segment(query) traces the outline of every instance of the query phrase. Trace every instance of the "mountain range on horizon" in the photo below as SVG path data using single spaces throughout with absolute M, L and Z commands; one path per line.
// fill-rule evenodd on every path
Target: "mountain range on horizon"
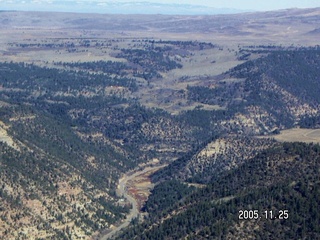
M 0 235 L 0 239 L 83 239 L 87 240 L 130 239 L 320 239 L 320 160 L 320 8 L 289 8 L 282 10 L 233 14 L 190 15 L 203 7 L 178 4 L 164 0 L 160 5 L 153 3 L 160 0 L 137 0 L 134 4 L 116 3 L 102 4 L 108 0 L 94 0 L 90 2 L 70 0 L 12 0 L 11 8 L 5 6 L 11 0 L 0 0 Z M 147 10 L 138 14 L 117 14 L 114 9 L 139 10 L 139 5 Z M 157 9 L 175 9 L 175 15 L 151 14 Z M 199 0 L 198 4 L 219 7 L 209 2 Z M 19 3 L 21 8 L 12 7 Z
M 245 10 L 234 8 L 227 8 L 213 7 L 197 4 L 163 3 L 157 3 L 145 1 L 137 2 L 115 2 L 89 1 L 91 2 L 83 1 L 49 1 L 13 0 L 15 1 L 3 1 L 1 5 L 2 10 L 32 11 L 53 11 L 68 12 L 91 13 L 136 14 L 153 14 L 198 15 L 232 14 L 256 11 L 254 10 Z

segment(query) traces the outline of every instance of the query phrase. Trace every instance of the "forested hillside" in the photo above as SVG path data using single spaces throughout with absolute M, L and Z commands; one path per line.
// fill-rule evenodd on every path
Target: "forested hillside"
M 120 235 L 117 239 L 179 239 L 183 238 L 190 239 L 246 239 L 251 238 L 258 239 L 299 239 L 310 238 L 317 239 L 320 235 L 319 225 L 320 221 L 319 203 L 320 187 L 320 175 L 319 171 L 320 157 L 320 150 L 319 145 L 296 143 L 286 143 L 264 150 L 255 157 L 248 160 L 235 169 L 226 171 L 222 174 L 212 178 L 211 182 L 205 187 L 199 189 L 189 188 L 185 182 L 164 181 L 155 188 L 145 207 L 149 214 L 142 223 L 135 222 L 132 227 Z
M 157 159 L 163 162 L 169 161 L 188 152 L 203 141 L 201 133 L 205 131 L 203 126 L 194 126 L 160 109 L 144 107 L 133 96 L 146 82 L 160 78 L 163 73 L 183 66 L 173 59 L 174 48 L 153 47 L 151 52 L 139 46 L 135 49 L 122 49 L 116 58 L 127 58 L 128 62 L 105 61 L 76 63 L 64 62 L 54 62 L 51 67 L 40 67 L 35 64 L 4 62 L 0 63 L 0 83 L 1 163 L 1 235 L 7 239 L 18 238 L 22 239 L 35 238 L 55 238 L 75 239 L 92 236 L 124 219 L 131 206 L 120 202 L 116 192 L 117 180 L 126 172 L 153 159 Z M 168 42 L 174 46 L 198 48 L 199 43 Z M 210 45 L 203 44 L 202 48 L 214 48 Z M 146 46 L 152 46 L 153 42 L 145 42 Z M 24 49 L 34 45 L 22 45 Z
M 218 104 L 228 109 L 226 116 L 230 117 L 231 121 L 222 125 L 230 131 L 237 133 L 254 134 L 268 134 L 277 129 L 289 128 L 297 125 L 300 121 L 306 117 L 312 117 L 319 116 L 319 84 L 320 74 L 319 70 L 320 60 L 320 51 L 318 47 L 312 48 L 290 49 L 292 50 L 273 48 L 266 50 L 242 50 L 242 55 L 247 52 L 250 55 L 259 54 L 262 56 L 257 59 L 249 60 L 231 69 L 224 75 L 217 77 L 217 81 L 214 87 L 188 87 L 188 98 L 201 103 L 212 104 Z
M 205 183 L 209 182 L 218 175 L 226 171 L 237 167 L 247 160 L 254 157 L 261 152 L 261 151 L 278 145 L 278 143 L 270 139 L 260 139 L 249 137 L 237 137 L 233 136 L 231 137 L 222 137 L 214 140 L 198 150 L 192 155 L 183 156 L 165 168 L 159 171 L 153 175 L 153 181 L 156 182 L 164 178 L 167 179 L 173 178 L 187 181 L 191 183 Z
M 320 74 L 318 70 L 319 66 L 320 51 L 318 47 L 313 48 L 293 50 L 272 51 L 266 56 L 254 61 L 249 61 L 236 67 L 231 71 L 231 75 L 240 78 L 246 78 L 245 92 L 248 92 L 247 105 L 259 105 L 268 112 L 282 125 L 289 127 L 296 123 L 304 116 L 311 116 L 318 114 L 320 101 L 319 96 L 319 84 Z
M 197 109 L 181 114 L 181 119 L 196 126 L 207 126 L 207 132 L 211 128 L 216 134 L 211 133 L 212 138 L 205 141 L 192 151 L 152 175 L 152 180 L 157 184 L 143 209 L 147 213 L 144 218 L 136 221 L 131 228 L 119 235 L 118 239 L 130 238 L 141 239 L 241 239 L 255 238 L 264 239 L 319 238 L 319 212 L 317 208 L 320 194 L 319 145 L 296 143 L 280 143 L 268 138 L 255 138 L 256 134 L 278 134 L 279 130 L 296 126 L 316 128 L 319 123 L 319 101 L 318 97 L 320 76 L 319 71 L 320 57 L 318 48 L 286 49 L 271 48 L 267 50 L 247 50 L 246 57 L 250 58 L 251 54 L 261 54 L 261 57 L 249 60 L 218 77 L 215 87 L 188 87 L 188 97 L 192 100 L 207 104 L 221 104 L 228 109 L 217 111 L 213 115 L 208 111 Z
M 158 170 L 152 175 L 147 171 L 145 177 L 154 188 L 150 195 L 147 188 L 149 199 L 142 208 L 140 219 L 135 219 L 131 227 L 118 236 L 119 239 L 148 239 L 263 238 L 287 238 L 295 236 L 315 239 L 319 237 L 319 212 L 315 206 L 319 206 L 319 146 L 299 143 L 285 144 L 271 139 L 273 134 L 292 127 L 319 128 L 320 56 L 319 47 L 245 46 L 227 47 L 201 41 L 180 41 L 131 38 L 108 39 L 98 38 L 85 38 L 85 32 L 81 38 L 25 39 L 21 42 L 9 42 L 7 52 L 1 52 L 1 56 L 26 54 L 22 61 L 0 61 L 0 238 L 9 239 L 88 239 L 123 222 L 130 213 L 131 203 L 118 194 L 117 184 L 120 178 L 150 165 Z M 44 61 L 24 62 L 29 51 L 48 51 L 57 57 Z M 239 221 L 239 210 L 259 210 L 259 219 Z M 270 220 L 270 210 L 278 219 Z
M 118 178 L 125 172 L 159 155 L 156 151 L 166 148 L 171 149 L 166 153 L 160 155 L 164 159 L 172 155 L 171 150 L 177 144 L 181 147 L 176 153 L 188 151 L 193 141 L 192 129 L 179 122 L 163 111 L 147 109 L 131 99 L 104 90 L 108 87 L 129 89 L 125 91 L 136 91 L 135 79 L 123 78 L 101 74 L 92 74 L 82 71 L 78 72 L 63 70 L 43 68 L 33 65 L 10 63 L 1 63 L 0 77 L 1 81 L 1 131 L 12 143 L 10 148 L 4 143 L 1 150 L 1 180 L 2 186 L 1 199 L 3 234 L 6 238 L 28 238 L 33 230 L 35 237 L 74 238 L 90 236 L 124 218 L 130 206 L 119 206 L 118 199 L 115 193 Z

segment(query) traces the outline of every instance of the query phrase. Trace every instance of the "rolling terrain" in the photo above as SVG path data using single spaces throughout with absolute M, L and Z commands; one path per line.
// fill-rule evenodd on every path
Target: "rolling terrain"
M 147 203 L 145 210 L 149 212 L 149 216 L 142 223 L 136 222 L 116 239 L 125 239 L 129 238 L 140 239 L 245 239 L 253 238 L 266 239 L 288 239 L 319 238 L 319 213 L 317 209 L 319 202 L 319 145 L 314 146 L 301 143 L 285 143 L 264 151 L 235 169 L 214 177 L 213 181 L 209 183 L 204 187 L 195 190 L 182 182 L 172 180 L 160 183 L 154 190 Z
M 319 205 L 319 145 L 313 144 L 319 142 L 320 108 L 320 58 L 319 37 L 320 9 L 282 9 L 272 12 L 209 16 L 121 15 L 27 12 L 0 12 L 0 239 L 133 239 L 211 239 L 276 238 L 287 239 L 295 237 L 315 239 L 319 237 L 319 212 L 314 206 Z M 240 210 L 259 211 L 258 219 L 239 219 Z M 275 215 L 278 219 L 270 219 L 270 211 Z

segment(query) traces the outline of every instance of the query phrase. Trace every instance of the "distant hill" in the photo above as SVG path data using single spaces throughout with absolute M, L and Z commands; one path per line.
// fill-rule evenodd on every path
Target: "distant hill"
M 28 11 L 51 11 L 54 9 L 60 9 L 57 11 L 69 12 L 88 13 L 88 12 L 104 14 L 142 14 L 140 13 L 149 14 L 162 14 L 185 15 L 205 15 L 224 14 L 237 13 L 244 12 L 244 10 L 233 9 L 229 8 L 215 8 L 197 4 L 170 3 L 152 2 L 145 1 L 137 2 L 114 2 L 116 1 L 108 2 L 94 1 L 88 2 L 66 1 L 54 1 L 49 4 L 40 2 L 36 3 L 31 3 L 31 1 L 25 1 L 24 4 L 13 3 L 7 3 L 2 7 L 5 9 L 12 9 L 20 11 L 25 11 L 25 5 L 28 4 Z
M 0 22 L 0 28 L 29 28 L 36 29 L 45 27 L 57 29 L 79 29 L 111 31 L 121 31 L 128 32 L 138 30 L 146 31 L 146 33 L 151 31 L 158 36 L 160 36 L 165 33 L 178 33 L 185 34 L 192 33 L 205 34 L 202 39 L 209 34 L 215 34 L 209 36 L 211 40 L 216 39 L 220 36 L 224 35 L 231 36 L 239 36 L 246 34 L 248 39 L 260 39 L 264 38 L 272 42 L 272 38 L 275 42 L 290 36 L 291 44 L 302 39 L 305 43 L 311 41 L 310 36 L 304 39 L 304 35 L 317 29 L 320 21 L 319 12 L 319 8 L 309 9 L 293 9 L 265 12 L 255 12 L 232 14 L 215 15 L 215 12 L 210 13 L 210 9 L 206 8 L 207 16 L 202 13 L 187 15 L 191 13 L 185 10 L 183 14 L 162 15 L 160 14 L 155 15 L 129 14 L 129 15 L 77 13 L 50 12 L 51 8 L 44 12 L 2 12 L 2 18 L 8 20 Z M 179 6 L 192 10 L 193 7 L 182 5 L 169 5 L 174 9 L 179 10 Z M 167 3 L 162 5 L 167 8 Z M 126 6 L 129 10 L 131 6 Z M 241 38 L 235 38 L 240 41 Z M 145 12 L 150 13 L 147 9 Z M 312 33 L 316 34 L 316 31 Z
M 151 176 L 143 176 L 144 180 L 155 186 L 138 219 L 132 220 L 132 225 L 118 237 L 124 239 L 174 239 L 179 238 L 202 239 L 295 238 L 319 238 L 319 185 L 319 145 L 298 143 L 280 143 L 270 138 L 282 130 L 302 127 L 319 128 L 320 104 L 320 54 L 318 33 L 307 34 L 319 28 L 320 21 L 319 8 L 313 9 L 293 9 L 268 12 L 221 15 L 126 15 L 35 12 L 1 12 L 0 33 L 0 239 L 90 239 L 120 224 L 130 214 L 131 204 L 116 193 L 120 177 L 148 168 L 160 169 Z M 246 220 L 239 221 L 239 210 L 246 210 Z M 256 218 L 254 210 L 259 210 L 261 218 L 248 221 L 248 217 Z M 319 131 L 309 131 L 309 139 L 317 135 Z M 278 219 L 270 220 L 271 211 Z M 143 187 L 144 183 L 135 181 Z

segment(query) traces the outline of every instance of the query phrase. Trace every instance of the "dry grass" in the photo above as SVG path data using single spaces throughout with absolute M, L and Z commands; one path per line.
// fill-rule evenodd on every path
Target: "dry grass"
M 316 143 L 320 143 L 320 129 L 310 129 L 292 128 L 294 129 L 290 129 L 282 131 L 281 130 L 281 134 L 275 136 L 274 138 L 279 141 L 293 142 L 297 141 L 309 143 L 313 142 Z
M 4 142 L 5 143 L 9 146 L 19 151 L 20 149 L 18 145 L 14 142 L 13 138 L 9 135 L 8 134 L 6 129 L 8 129 L 8 125 L 7 127 L 3 122 L 0 121 L 0 142 Z
M 320 129 L 309 129 L 297 128 L 294 128 L 290 129 L 281 131 L 281 133 L 277 135 L 271 136 L 278 141 L 283 142 L 296 142 L 315 143 L 320 143 Z
M 126 61 L 113 56 L 122 48 L 128 48 L 134 44 L 131 40 L 142 39 L 196 41 L 204 41 L 219 45 L 223 48 L 208 49 L 200 51 L 189 51 L 193 54 L 188 57 L 179 56 L 183 65 L 183 69 L 176 69 L 163 74 L 163 79 L 151 82 L 148 87 L 146 81 L 139 79 L 142 85 L 137 92 L 133 94 L 144 106 L 161 108 L 173 114 L 177 114 L 182 111 L 191 110 L 199 106 L 206 110 L 216 110 L 222 107 L 188 102 L 187 96 L 180 96 L 176 93 L 180 90 L 186 91 L 187 86 L 199 86 L 215 84 L 214 77 L 241 63 L 236 56 L 239 46 L 279 44 L 284 46 L 293 44 L 310 45 L 318 44 L 318 34 L 308 34 L 318 27 L 317 21 L 309 22 L 303 20 L 309 16 L 318 16 L 319 9 L 312 10 L 295 10 L 272 13 L 254 13 L 237 15 L 203 16 L 172 16 L 158 15 L 154 16 L 144 15 L 120 15 L 116 16 L 106 15 L 62 13 L 30 13 L 26 12 L 2 13 L 2 16 L 11 20 L 8 26 L 0 27 L 0 49 L 1 61 L 27 62 L 43 66 L 55 67 L 52 62 L 79 62 L 104 60 L 119 61 Z M 7 43 L 29 43 L 33 44 L 68 43 L 75 43 L 76 51 L 70 53 L 67 48 L 21 48 Z M 93 43 L 90 47 L 78 46 L 85 39 L 107 43 L 102 46 L 97 46 Z M 168 90 L 164 93 L 160 93 L 161 90 Z M 183 77 L 187 80 L 179 81 Z

